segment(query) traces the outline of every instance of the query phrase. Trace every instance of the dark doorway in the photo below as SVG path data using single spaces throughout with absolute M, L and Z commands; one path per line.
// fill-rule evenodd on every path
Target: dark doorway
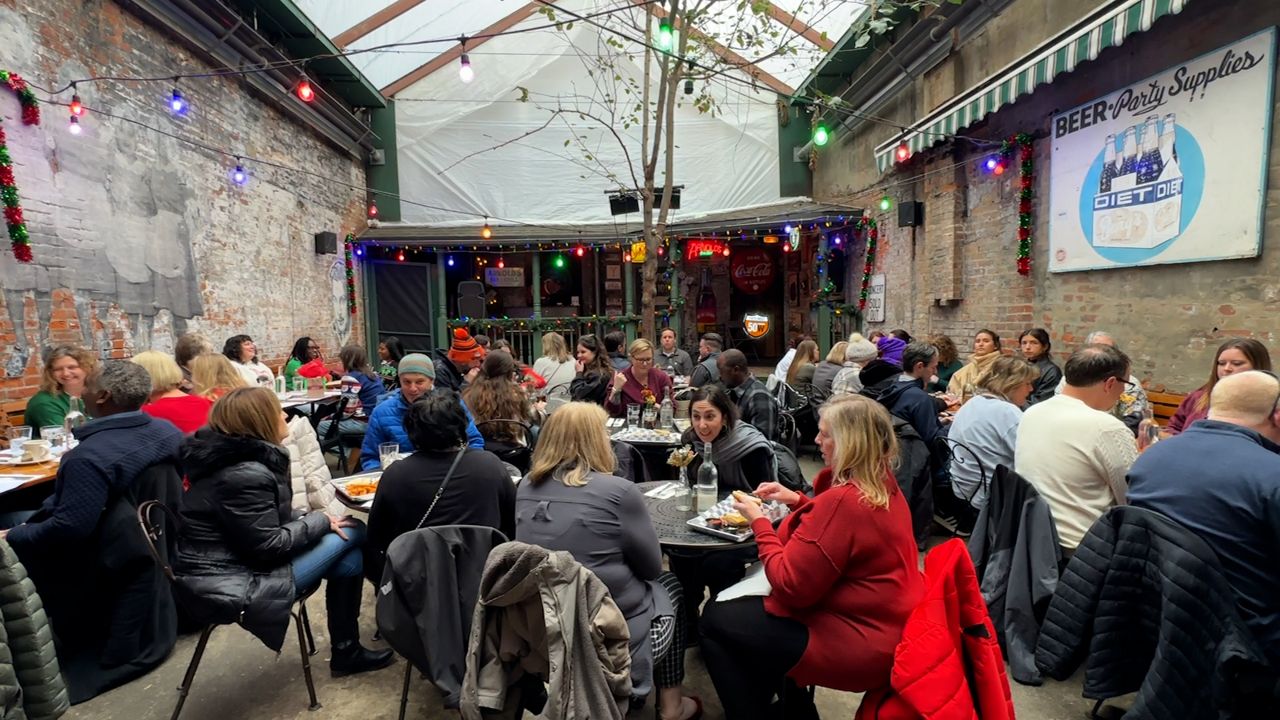
M 434 264 L 398 262 L 373 262 L 372 266 L 376 301 L 376 327 L 379 337 L 397 336 L 409 352 L 428 352 L 435 347 L 432 324 L 435 316 L 431 292 L 433 284 L 431 276 L 435 269 Z

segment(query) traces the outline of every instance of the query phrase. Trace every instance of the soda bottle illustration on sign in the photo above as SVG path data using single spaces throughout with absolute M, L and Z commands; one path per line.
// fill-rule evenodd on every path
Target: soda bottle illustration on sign
M 1104 143 L 1102 167 L 1093 206 L 1093 244 L 1098 247 L 1148 249 L 1154 248 L 1178 236 L 1180 232 L 1182 181 L 1176 145 L 1176 115 L 1170 112 L 1164 116 L 1150 115 L 1141 123 L 1124 129 L 1118 149 L 1113 135 L 1108 135 Z

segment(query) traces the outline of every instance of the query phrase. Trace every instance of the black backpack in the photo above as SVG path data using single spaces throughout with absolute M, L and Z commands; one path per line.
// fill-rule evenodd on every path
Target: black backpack
M 772 445 L 774 450 L 777 463 L 778 482 L 789 489 L 811 497 L 813 493 L 813 487 L 805 478 L 797 457 L 787 445 L 774 441 Z

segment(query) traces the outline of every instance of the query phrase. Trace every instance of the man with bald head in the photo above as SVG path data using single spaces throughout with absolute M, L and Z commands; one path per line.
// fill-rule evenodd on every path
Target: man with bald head
M 1152 446 L 1135 462 L 1128 476 L 1130 504 L 1162 513 L 1203 538 L 1214 550 L 1235 593 L 1244 620 L 1267 653 L 1273 666 L 1280 662 L 1280 572 L 1276 561 L 1280 556 L 1280 443 L 1280 382 L 1271 373 L 1248 371 L 1221 378 L 1212 391 L 1208 419 L 1199 421 L 1180 434 Z
M 755 427 L 770 441 L 779 441 L 778 403 L 765 386 L 752 375 L 745 355 L 738 349 L 731 349 L 721 352 L 715 361 L 720 378 L 739 408 L 741 421 Z

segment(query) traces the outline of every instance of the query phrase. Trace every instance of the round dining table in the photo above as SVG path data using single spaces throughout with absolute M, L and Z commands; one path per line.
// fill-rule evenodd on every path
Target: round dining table
M 665 549 L 677 549 L 705 551 L 727 550 L 754 546 L 754 540 L 733 541 L 695 530 L 686 523 L 695 515 L 694 511 L 677 509 L 678 502 L 674 497 L 661 498 L 648 495 L 652 492 L 673 481 L 652 481 L 637 484 L 643 496 L 652 525 L 658 537 L 660 545 Z

